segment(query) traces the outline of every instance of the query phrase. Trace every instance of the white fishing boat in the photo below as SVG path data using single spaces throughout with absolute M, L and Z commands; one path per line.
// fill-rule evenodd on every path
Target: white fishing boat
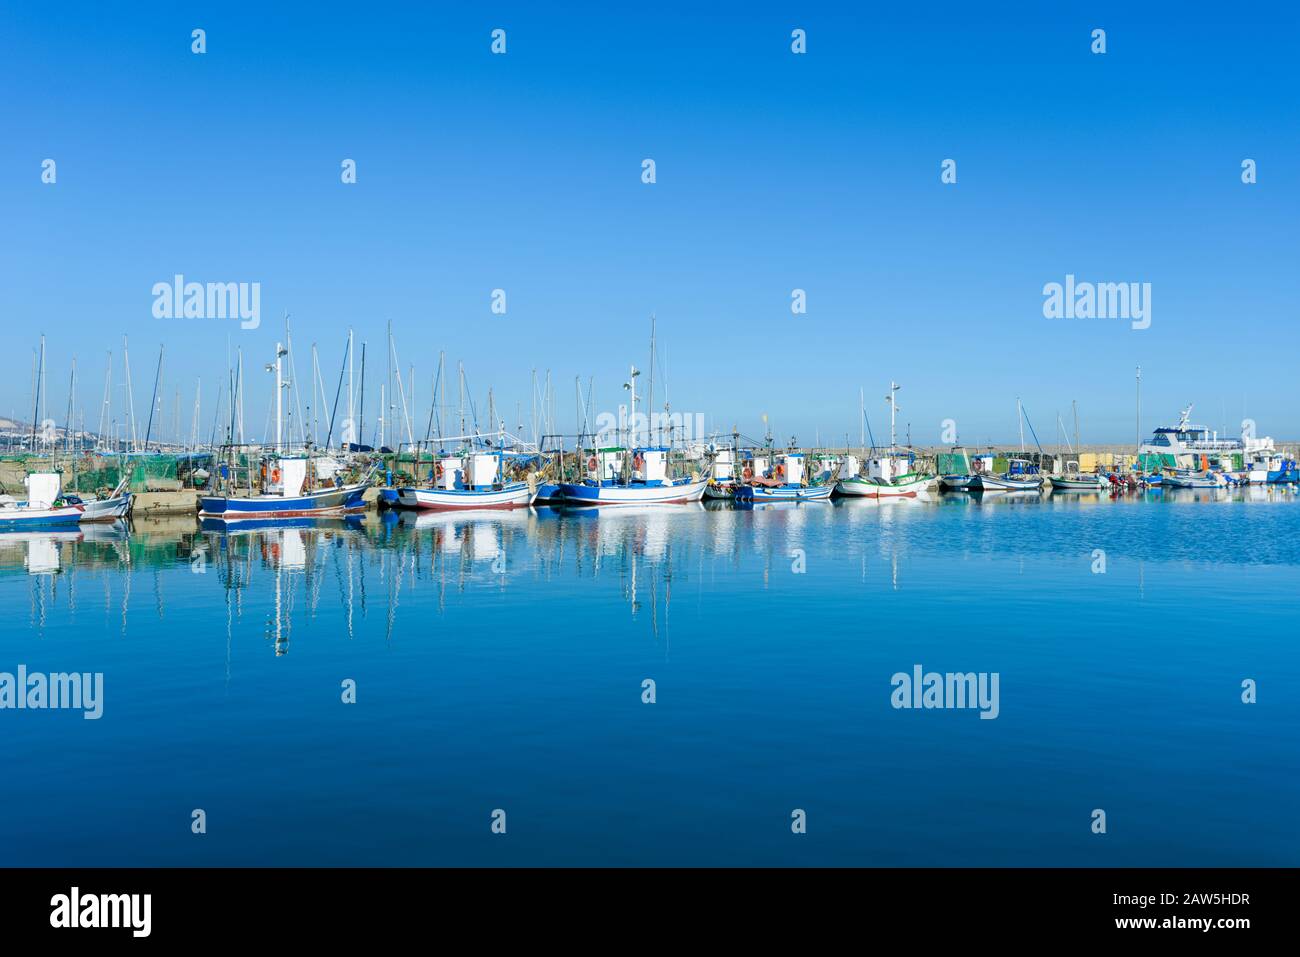
M 1185 470 L 1177 470 L 1173 474 L 1165 475 L 1163 482 L 1164 486 L 1170 488 L 1193 489 L 1210 489 L 1226 487 L 1226 482 L 1222 476 L 1215 473 Z
M 498 451 L 476 451 L 463 456 L 443 456 L 434 465 L 434 484 L 429 487 L 404 487 L 397 490 L 398 504 L 404 508 L 427 510 L 471 510 L 527 508 L 537 495 L 538 485 L 523 481 L 510 481 L 505 474 L 504 452 Z
M 820 484 L 811 484 L 806 481 L 806 456 L 801 452 L 789 451 L 774 454 L 774 464 L 769 475 L 754 474 L 746 481 L 736 487 L 735 496 L 736 503 L 785 502 L 813 501 L 829 499 L 835 487 L 835 483 L 830 481 Z
M 890 392 L 884 397 L 890 408 L 890 447 L 888 453 L 878 453 L 867 460 L 865 474 L 851 474 L 837 482 L 835 488 L 836 494 L 849 497 L 888 498 L 914 498 L 939 485 L 938 477 L 930 473 L 914 471 L 915 461 L 912 454 L 899 451 L 897 447 L 896 424 L 897 405 L 896 394 L 902 387 L 891 381 Z M 854 458 L 850 465 L 857 463 Z
M 1108 481 L 1101 475 L 1093 474 L 1085 474 L 1080 471 L 1078 462 L 1073 460 L 1066 463 L 1066 471 L 1060 476 L 1053 475 L 1049 478 L 1054 491 L 1082 491 L 1093 492 L 1100 491 L 1109 485 Z
M 1026 460 L 1013 458 L 1008 461 L 1008 471 L 999 475 L 990 472 L 977 474 L 971 486 L 971 490 L 990 491 L 1036 491 L 1041 489 L 1044 481 L 1036 466 Z
M 65 504 L 61 494 L 61 478 L 59 473 L 31 473 L 24 480 L 27 497 L 21 501 L 9 495 L 0 495 L 0 531 L 22 531 L 75 525 L 81 520 L 83 507 L 75 504 Z
M 131 493 L 125 490 L 130 478 L 123 478 L 116 488 L 105 499 L 99 499 L 92 495 L 82 496 L 75 494 L 65 495 L 65 500 L 70 504 L 79 504 L 83 506 L 82 523 L 101 522 L 110 522 L 126 517 L 129 511 L 132 499 Z
M 586 463 L 588 476 L 580 483 L 559 483 L 560 502 L 567 506 L 608 506 L 676 504 L 701 501 L 708 479 L 698 477 L 672 478 L 668 473 L 668 449 L 663 447 L 626 450 L 620 446 L 593 450 Z
M 733 448 L 720 448 L 713 451 L 709 476 L 704 491 L 704 499 L 729 500 L 733 498 L 738 484 L 735 475 L 736 453 Z

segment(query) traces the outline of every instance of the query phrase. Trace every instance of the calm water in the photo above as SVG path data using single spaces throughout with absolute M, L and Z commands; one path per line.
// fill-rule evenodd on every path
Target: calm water
M 41 536 L 0 535 L 0 670 L 104 672 L 104 714 L 94 722 L 73 711 L 0 711 L 0 865 L 406 864 L 1300 865 L 1300 671 L 1295 629 L 1300 568 L 1300 495 L 1260 490 L 1168 493 L 1115 501 L 1094 496 L 809 504 L 746 511 L 698 508 L 330 522 L 224 533 L 181 521 Z M 893 709 L 891 677 L 918 664 L 928 671 L 998 672 L 1000 716 L 982 721 L 977 711 Z M 791 834 L 791 811 L 807 811 L 807 834 Z M 1091 834 L 1092 809 L 1106 810 L 1107 834 Z M 192 809 L 207 812 L 207 834 L 191 834 Z M 1258 704 L 1241 702 L 1245 678 L 1258 681 Z M 507 835 L 491 834 L 491 813 L 506 811 Z M 656 681 L 656 703 L 641 702 L 645 678 Z M 342 703 L 344 680 L 356 681 L 356 704 Z

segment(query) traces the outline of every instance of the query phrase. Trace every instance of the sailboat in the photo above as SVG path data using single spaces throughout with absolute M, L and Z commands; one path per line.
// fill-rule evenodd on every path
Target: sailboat
M 999 475 L 991 473 L 979 473 L 974 476 L 971 485 L 972 490 L 993 491 L 1014 491 L 1041 490 L 1044 480 L 1037 467 L 1025 459 L 1013 458 L 1008 460 L 1008 471 Z
M 1051 487 L 1057 491 L 1101 491 L 1109 485 L 1108 481 L 1099 474 L 1082 474 L 1078 460 L 1068 460 L 1064 475 L 1050 477 Z M 1074 442 L 1072 451 L 1081 449 L 1078 424 L 1077 402 L 1072 402 L 1074 425 Z M 1058 425 L 1060 420 L 1058 414 Z
M 971 490 L 988 491 L 1040 491 L 1045 483 L 1038 466 L 1023 458 L 1010 458 L 1007 471 L 999 475 L 990 471 L 978 473 L 973 479 L 970 486 Z M 1017 410 L 1021 434 L 1021 454 L 1024 455 L 1024 426 L 1028 420 L 1021 402 L 1017 397 Z M 1028 424 L 1037 444 L 1036 434 L 1033 430 L 1032 423 Z M 1041 445 L 1039 445 L 1040 458 L 1042 454 Z

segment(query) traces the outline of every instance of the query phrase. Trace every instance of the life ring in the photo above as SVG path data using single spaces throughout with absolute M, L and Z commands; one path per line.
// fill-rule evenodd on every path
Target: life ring
M 442 479 L 444 472 L 444 468 L 441 462 L 436 463 L 434 473 L 436 479 Z
M 774 474 L 777 479 L 784 479 L 785 475 L 785 468 L 783 464 L 777 464 L 775 468 Z
M 633 466 L 635 470 L 642 470 L 645 466 L 645 461 L 644 456 L 639 453 L 633 458 Z
M 752 468 L 746 466 L 742 471 L 742 478 L 746 481 L 752 480 L 754 476 L 754 472 Z
M 599 466 L 598 459 L 593 455 L 587 462 L 588 471 L 596 472 Z
M 281 470 L 277 467 L 272 469 L 271 474 L 271 480 L 272 484 L 279 484 L 281 480 Z

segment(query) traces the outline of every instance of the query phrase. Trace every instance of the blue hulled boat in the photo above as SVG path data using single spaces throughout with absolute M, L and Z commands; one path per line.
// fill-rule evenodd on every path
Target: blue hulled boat
M 205 495 L 200 497 L 200 516 L 207 518 L 222 518 L 229 519 L 294 517 L 337 514 L 360 510 L 365 507 L 364 494 L 369 484 L 369 474 L 364 481 L 349 485 L 329 484 L 306 492 L 308 459 L 304 457 L 272 458 L 263 464 L 260 495 Z

